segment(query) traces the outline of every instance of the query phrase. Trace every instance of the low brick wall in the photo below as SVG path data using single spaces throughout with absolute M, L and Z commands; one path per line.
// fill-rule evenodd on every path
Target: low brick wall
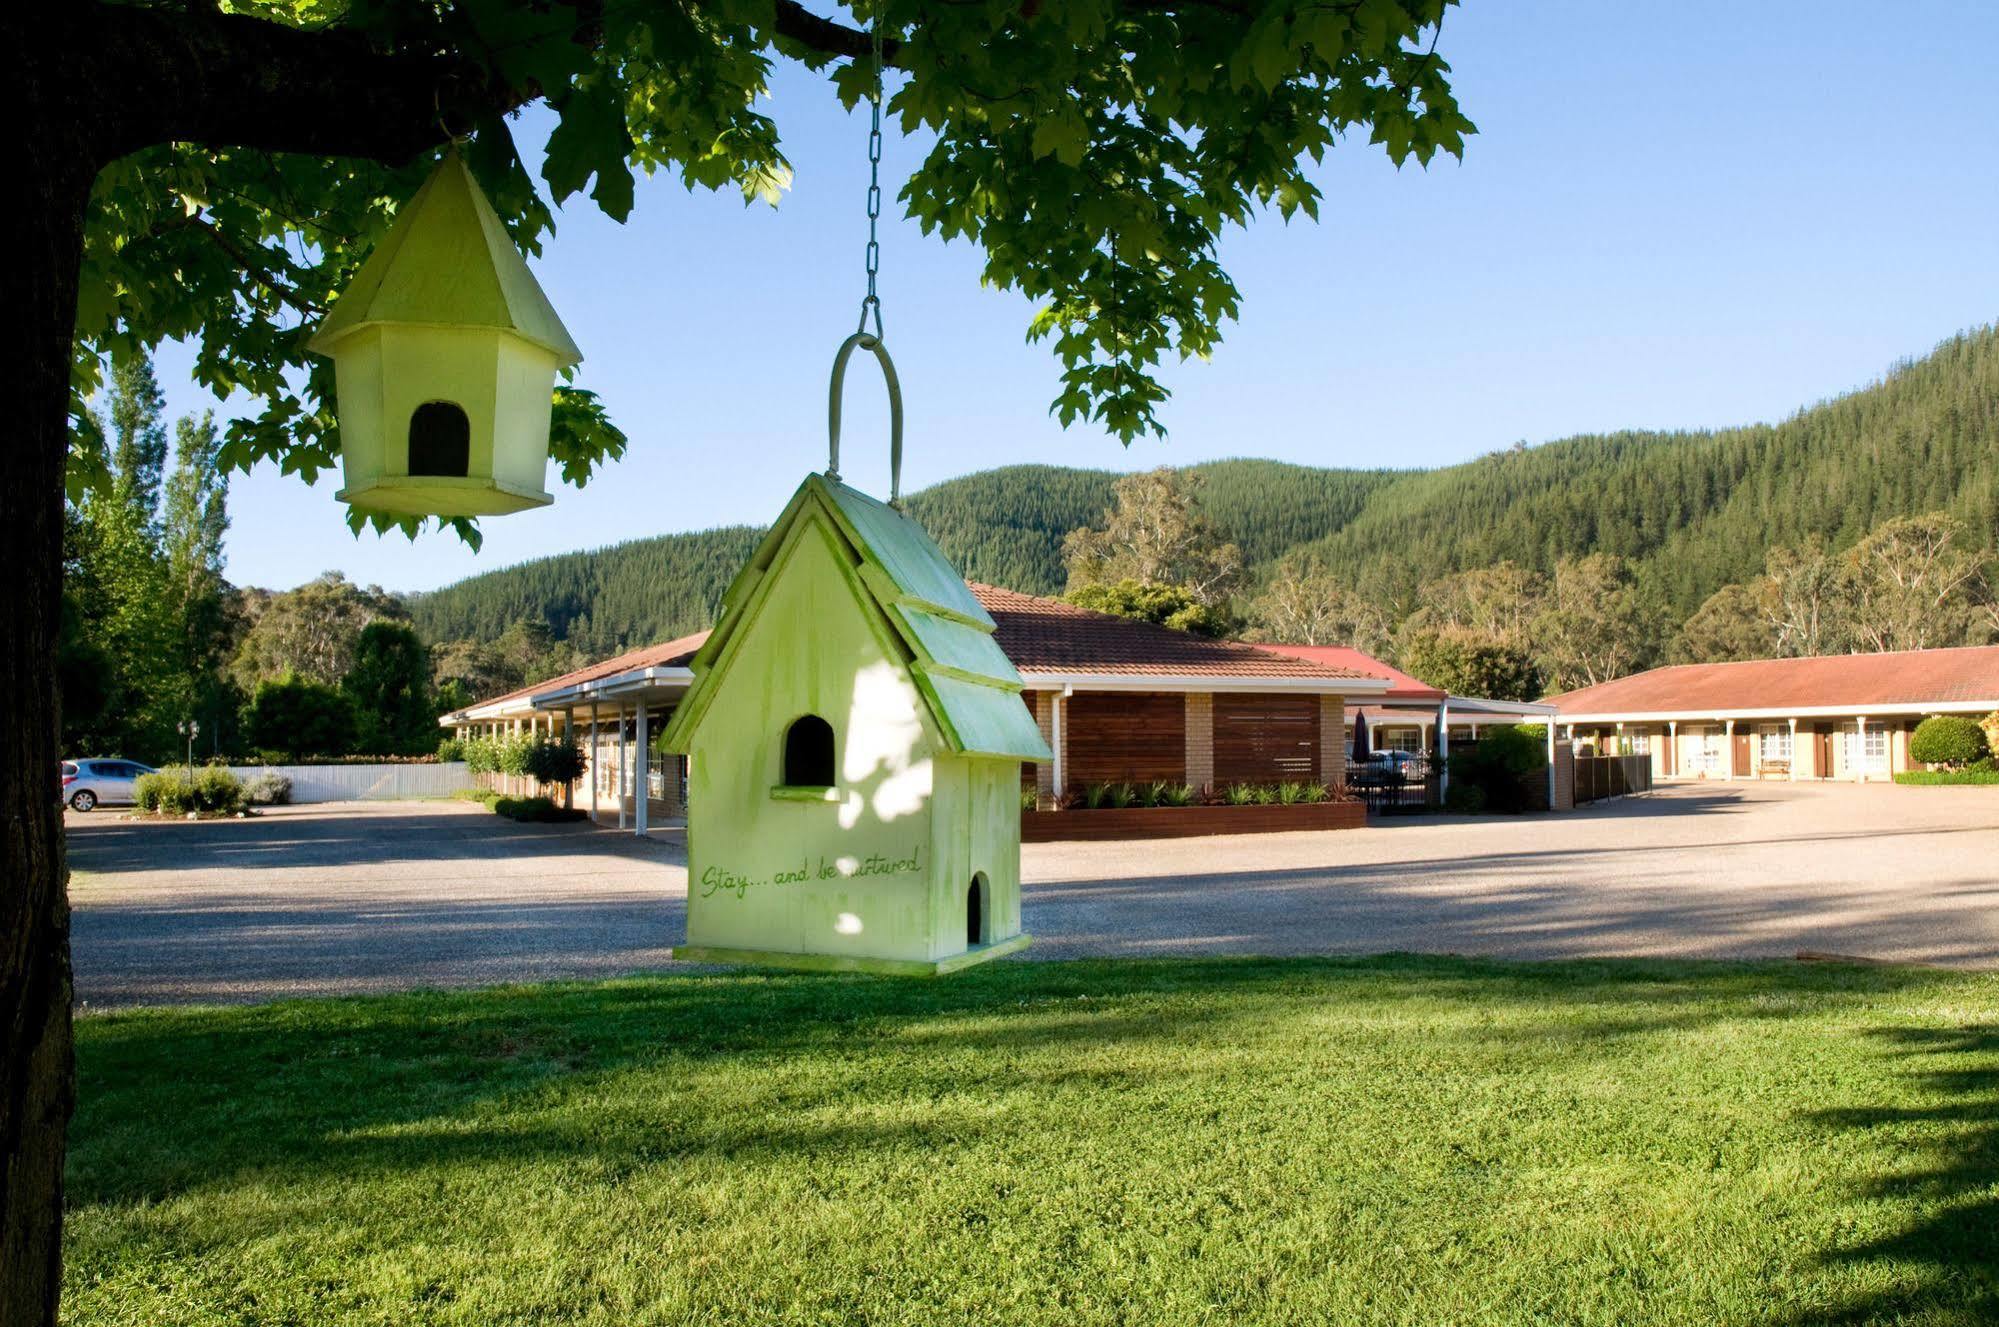
M 1059 811 L 1028 811 L 1022 813 L 1022 841 L 1027 842 L 1086 840 L 1133 840 L 1257 833 L 1334 830 L 1365 827 L 1367 816 L 1364 802 L 1329 802 L 1292 805 L 1216 806 L 1082 809 Z

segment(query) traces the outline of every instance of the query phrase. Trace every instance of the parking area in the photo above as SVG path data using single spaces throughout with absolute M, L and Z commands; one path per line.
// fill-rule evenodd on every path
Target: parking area
M 1883 960 L 1999 968 L 1999 789 L 1690 784 L 1553 818 L 1396 817 L 1365 830 L 1133 843 L 1033 844 L 1023 850 L 1025 921 L 1040 960 L 1094 955 L 1355 954 L 1402 950 L 1533 958 L 1605 956 L 1792 957 L 1802 951 Z M 431 802 L 284 808 L 248 821 L 138 823 L 103 813 L 69 817 L 76 989 L 86 1007 L 174 1001 L 229 1001 L 609 975 L 663 967 L 684 930 L 685 857 L 671 836 L 645 841 L 588 826 L 513 825 L 467 803 Z

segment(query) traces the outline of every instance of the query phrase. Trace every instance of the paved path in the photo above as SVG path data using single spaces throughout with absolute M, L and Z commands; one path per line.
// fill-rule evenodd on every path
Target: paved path
M 1024 910 L 1037 958 L 1140 954 L 1450 952 L 1526 957 L 1617 955 L 1772 957 L 1808 950 L 1894 960 L 1999 968 L 1999 790 L 1688 785 L 1555 818 L 1410 817 L 1360 831 L 1121 844 L 1028 845 Z M 684 931 L 685 857 L 672 837 L 646 842 L 587 826 L 516 826 L 467 803 L 399 803 L 286 808 L 249 821 L 164 824 L 69 816 L 78 997 L 88 1006 L 167 1001 L 222 1001 L 614 974 L 659 967 Z

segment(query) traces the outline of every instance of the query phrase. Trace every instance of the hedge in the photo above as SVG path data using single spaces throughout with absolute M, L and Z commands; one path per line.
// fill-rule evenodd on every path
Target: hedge
M 1910 738 L 1909 757 L 1921 763 L 1960 766 L 1979 760 L 1988 754 L 1985 734 L 1977 720 L 1961 715 L 1932 715 L 1921 721 Z

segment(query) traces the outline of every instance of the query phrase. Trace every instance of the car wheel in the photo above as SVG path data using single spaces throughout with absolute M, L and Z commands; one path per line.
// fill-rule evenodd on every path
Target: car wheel
M 94 809 L 98 800 L 95 794 L 88 790 L 80 790 L 70 800 L 71 807 L 79 812 L 88 812 Z

